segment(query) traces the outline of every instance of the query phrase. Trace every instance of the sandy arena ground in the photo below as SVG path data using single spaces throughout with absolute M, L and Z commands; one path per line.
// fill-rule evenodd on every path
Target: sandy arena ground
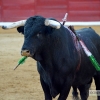
M 20 52 L 23 42 L 23 35 L 17 33 L 17 31 L 13 30 L 4 30 L 0 29 L 0 100 L 44 100 L 44 96 L 39 80 L 39 75 L 37 71 L 36 62 L 36 61 L 30 58 L 27 59 L 25 63 L 21 65 L 15 70 L 12 69 L 17 65 L 18 60 L 21 58 Z M 100 32 L 100 26 L 96 26 L 98 27 L 93 27 L 99 34 Z M 96 100 L 96 96 L 90 96 L 88 100 Z M 68 97 L 68 100 L 72 100 L 71 90 L 70 93 Z M 95 89 L 95 86 L 93 81 L 91 88 L 91 89 Z M 81 27 L 75 27 L 77 29 Z M 57 98 L 56 98 L 52 100 L 57 100 Z

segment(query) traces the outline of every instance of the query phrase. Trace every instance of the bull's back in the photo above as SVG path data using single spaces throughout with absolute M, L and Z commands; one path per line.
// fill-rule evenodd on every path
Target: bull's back
M 100 65 L 100 36 L 91 28 L 83 28 L 85 29 L 76 30 L 76 32 L 77 34 L 84 43 L 86 46 L 94 56 Z M 83 82 L 83 79 L 85 83 L 85 79 L 88 83 L 89 77 L 91 80 L 91 76 L 94 74 L 92 73 L 95 73 L 94 67 L 93 67 L 92 63 L 91 63 L 86 55 L 82 49 L 81 58 L 81 64 L 78 74 L 77 72 L 77 76 L 76 80 L 80 80 L 80 82 Z M 78 82 L 76 81 L 75 81 L 76 83 Z M 85 76 L 84 74 L 85 72 Z
M 100 36 L 91 28 L 82 28 L 84 29 L 80 29 L 75 31 L 80 38 L 84 40 L 85 39 L 89 39 L 89 38 L 93 40 L 98 39 L 100 39 Z
M 80 39 L 84 40 L 82 41 L 86 40 L 91 39 L 91 41 L 96 42 L 96 41 L 100 43 L 100 36 L 91 28 L 84 28 L 82 29 L 76 30 L 77 35 L 81 38 Z
M 84 29 L 76 30 L 76 32 L 79 38 L 83 41 L 86 46 L 90 51 L 97 59 L 100 64 L 100 36 L 91 28 L 82 28 Z
M 91 53 L 92 51 L 91 52 L 92 48 L 94 52 L 95 51 L 95 52 L 98 51 L 98 52 L 100 56 L 100 36 L 91 28 L 82 28 L 84 29 L 76 30 L 76 32 L 77 34 L 80 39 L 83 40 L 83 41 L 88 48 L 89 50 L 90 48 Z M 96 49 L 98 50 L 96 50 L 94 49 Z

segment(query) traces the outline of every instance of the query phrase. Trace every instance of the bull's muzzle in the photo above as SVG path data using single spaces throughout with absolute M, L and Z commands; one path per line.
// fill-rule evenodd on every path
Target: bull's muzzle
M 28 50 L 22 50 L 21 53 L 22 56 L 26 56 L 29 57 L 30 55 L 30 51 Z

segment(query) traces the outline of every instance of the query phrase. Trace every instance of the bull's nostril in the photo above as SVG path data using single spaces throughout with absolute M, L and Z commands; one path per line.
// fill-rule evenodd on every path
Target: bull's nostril
M 30 51 L 28 50 L 22 50 L 21 53 L 22 56 L 30 56 Z
M 28 50 L 25 51 L 28 53 L 30 53 L 30 51 Z

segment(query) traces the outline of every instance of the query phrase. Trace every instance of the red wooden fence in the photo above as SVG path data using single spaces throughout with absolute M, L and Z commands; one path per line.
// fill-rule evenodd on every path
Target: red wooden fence
M 3 22 L 9 22 L 25 19 L 31 16 L 37 15 L 41 15 L 45 17 L 53 17 L 59 20 L 60 21 L 62 21 L 62 19 L 67 11 L 68 15 L 68 21 L 100 21 L 100 0 L 0 0 L 0 21 Z

